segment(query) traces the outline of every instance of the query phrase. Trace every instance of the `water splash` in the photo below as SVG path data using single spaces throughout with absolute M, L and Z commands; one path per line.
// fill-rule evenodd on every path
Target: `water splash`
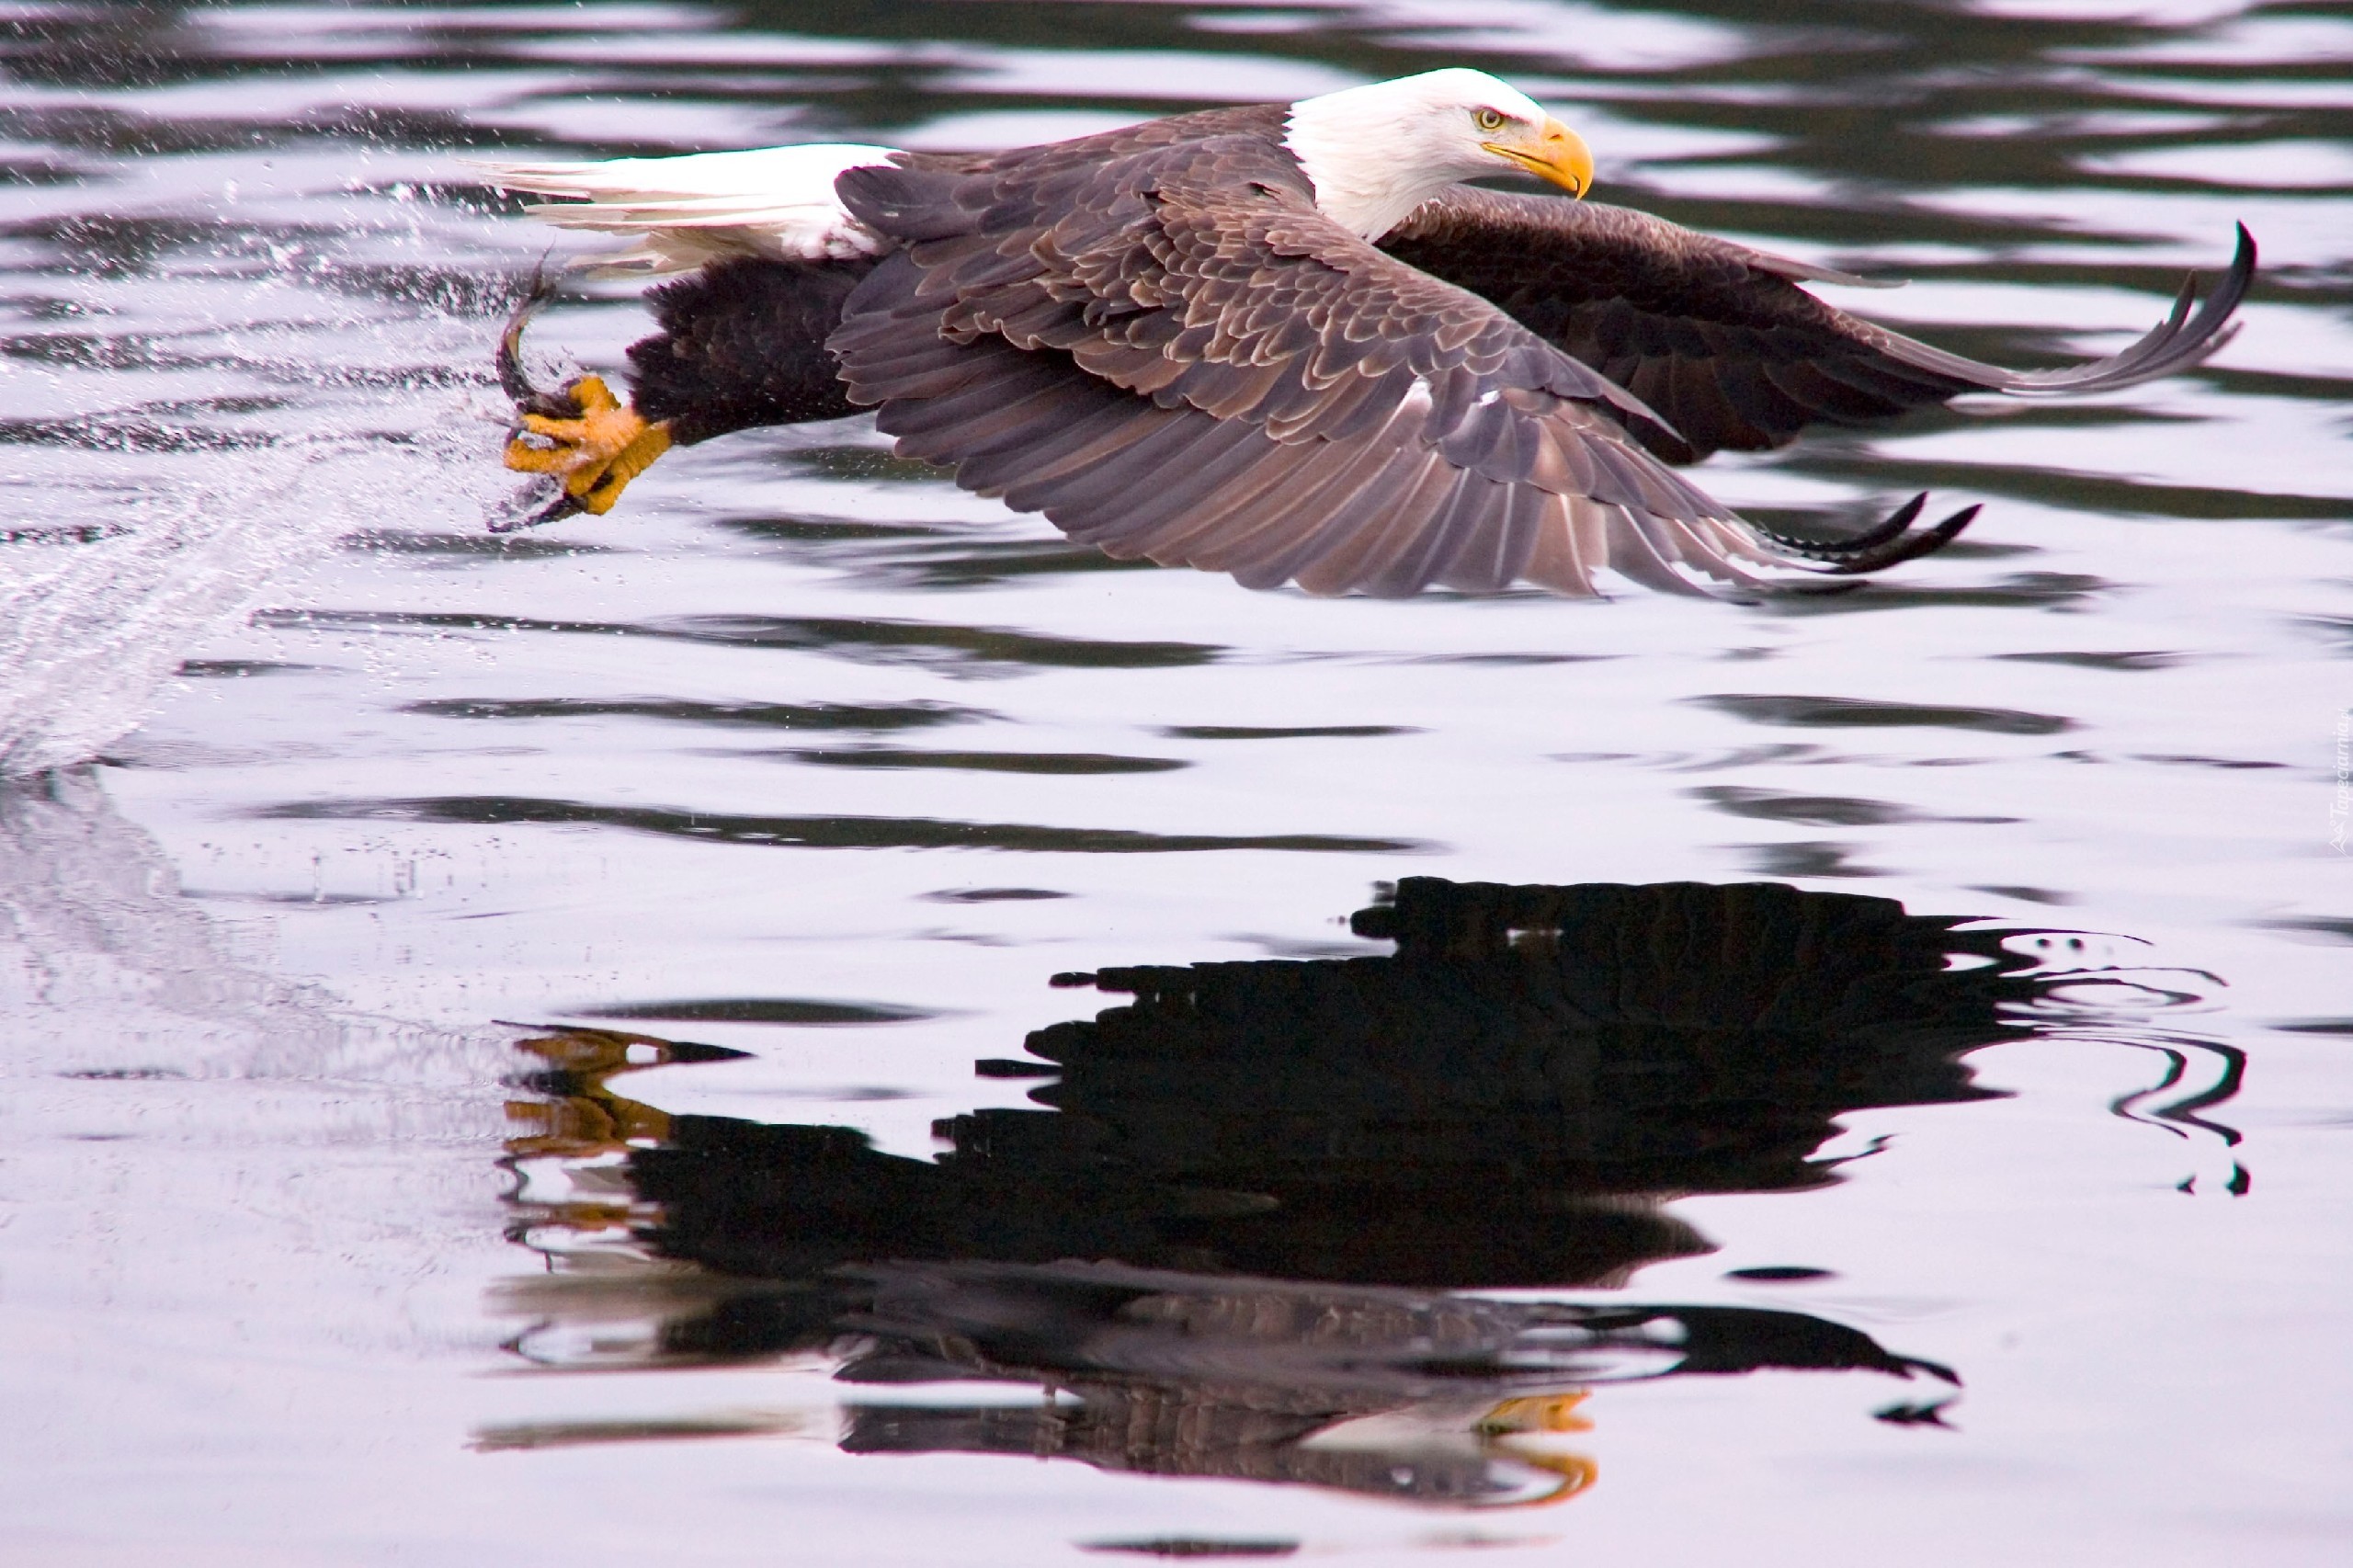
M 0 776 L 19 777 L 84 761 L 135 727 L 151 711 L 188 651 L 236 621 L 262 590 L 366 520 L 367 495 L 413 483 L 427 461 L 356 438 L 320 437 L 270 449 L 254 474 L 205 486 L 132 494 L 117 502 L 105 533 L 49 552 L 64 558 L 28 571 L 17 562 L 0 562 Z
M 51 238 L 66 286 L 0 347 L 0 374 L 36 415 L 5 420 L 16 469 L 0 479 L 0 778 L 27 776 L 88 759 L 134 728 L 156 705 L 183 659 L 346 534 L 386 521 L 477 528 L 511 487 L 489 460 L 500 426 L 483 344 L 506 286 L 501 265 L 419 267 L 396 257 L 430 246 L 461 250 L 404 187 L 391 202 L 361 191 L 345 204 L 347 230 L 295 238 L 265 222 L 120 219 L 105 236 L 66 226 Z M 109 270 L 83 253 L 103 245 L 168 250 Z M 123 290 L 140 290 L 141 310 L 117 315 Z

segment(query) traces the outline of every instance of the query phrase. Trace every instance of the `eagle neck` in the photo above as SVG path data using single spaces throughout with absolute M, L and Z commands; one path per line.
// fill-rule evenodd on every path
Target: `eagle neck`
M 1456 181 L 1452 170 L 1433 173 L 1418 167 L 1411 158 L 1383 158 L 1368 153 L 1394 138 L 1394 124 L 1369 120 L 1362 103 L 1336 101 L 1352 97 L 1344 94 L 1294 103 L 1286 120 L 1282 143 L 1313 185 L 1316 206 L 1324 215 L 1368 241 L 1378 241 L 1424 203 Z

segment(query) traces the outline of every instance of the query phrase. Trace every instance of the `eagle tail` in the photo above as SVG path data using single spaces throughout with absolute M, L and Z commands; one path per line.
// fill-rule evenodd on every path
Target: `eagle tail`
M 576 163 L 475 163 L 489 183 L 502 188 L 563 199 L 529 204 L 529 214 L 559 227 L 619 234 L 634 242 L 623 250 L 592 255 L 574 264 L 606 275 L 659 276 L 691 270 L 728 256 L 745 256 L 800 261 L 844 260 L 878 254 L 882 243 L 851 216 L 835 192 L 835 181 L 846 171 L 903 156 L 892 149 L 874 145 L 819 143 L 736 152 Z

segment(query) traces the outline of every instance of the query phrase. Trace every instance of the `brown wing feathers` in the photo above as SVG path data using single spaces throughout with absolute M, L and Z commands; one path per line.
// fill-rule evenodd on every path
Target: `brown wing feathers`
M 853 294 L 832 344 L 855 402 L 881 403 L 880 425 L 912 454 L 957 464 L 961 483 L 1045 512 L 1073 536 L 1113 552 L 1230 572 L 1253 585 L 1295 580 L 1313 591 L 1407 594 L 1431 583 L 1493 590 L 1518 579 L 1589 594 L 1588 573 L 1606 564 L 1665 587 L 1690 588 L 1681 566 L 1739 584 L 1755 580 L 1736 563 L 1775 559 L 1737 520 L 1630 442 L 1617 420 L 1644 421 L 1641 404 L 1480 300 L 1378 253 L 1321 217 L 1297 167 L 1263 135 L 1223 134 L 1075 157 L 1071 143 L 977 170 L 926 165 L 851 171 L 836 187 L 858 217 L 906 244 Z
M 1647 449 L 1670 461 L 1692 461 L 1718 449 L 1761 449 L 1783 444 L 1811 424 L 1881 418 L 1971 392 L 2077 392 L 2110 390 L 2195 365 L 2227 341 L 2226 324 L 2254 276 L 2255 247 L 2242 226 L 2233 267 L 2193 318 L 2194 278 L 2165 322 L 2116 357 L 2055 371 L 2015 372 L 1951 354 L 1840 312 L 1795 286 L 1790 278 L 1859 281 L 1688 231 L 1650 215 L 1599 204 L 1457 187 L 1423 207 L 1381 242 L 1389 254 L 1486 298 L 1545 339 L 1595 368 L 1659 412 L 1672 430 L 1634 420 L 1629 426 Z
M 1672 431 L 1636 426 L 1637 438 L 1668 461 L 1689 461 L 1720 449 L 1757 449 L 1781 444 L 1809 424 L 1889 415 L 1969 391 L 1968 383 L 1926 369 L 1899 365 L 1892 374 L 1869 366 L 1875 350 L 1843 331 L 1839 314 L 1779 276 L 1749 266 L 1741 250 L 1626 210 L 1461 188 L 1427 205 L 1382 242 L 1384 249 L 1410 264 L 1478 293 L 1658 410 Z

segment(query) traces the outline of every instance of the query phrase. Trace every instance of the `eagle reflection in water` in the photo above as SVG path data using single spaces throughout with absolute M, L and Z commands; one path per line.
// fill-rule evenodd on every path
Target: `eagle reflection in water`
M 699 1364 L 830 1355 L 843 1383 L 1015 1385 L 1024 1403 L 850 1402 L 843 1448 L 860 1452 L 979 1452 L 1071 1458 L 1110 1471 L 1298 1483 L 1427 1502 L 1491 1505 L 1560 1499 L 1591 1483 L 1576 1405 L 1596 1384 L 1643 1378 L 1819 1369 L 1959 1382 L 1950 1369 L 1890 1351 L 1859 1330 L 1800 1312 L 1465 1294 L 1620 1286 L 1643 1263 L 1706 1252 L 1711 1244 L 1662 1208 L 1676 1196 L 1808 1189 L 1836 1180 L 1836 1160 L 1813 1157 L 1849 1110 L 1980 1099 L 1961 1053 L 2036 1032 L 2021 1010 L 2054 982 L 2007 932 L 1906 914 L 1896 902 L 1765 884 L 1508 886 L 1414 878 L 1352 919 L 1358 936 L 1393 940 L 1393 956 L 1121 969 L 1056 978 L 1131 1000 L 1028 1037 L 1027 1058 L 981 1062 L 983 1075 L 1039 1077 L 1034 1109 L 982 1109 L 936 1124 L 950 1148 L 933 1162 L 881 1153 L 856 1130 L 657 1112 L 609 1086 L 631 1067 L 737 1054 L 613 1031 L 567 1028 L 523 1043 L 541 1059 L 510 1155 L 523 1176 L 516 1234 L 552 1254 L 599 1233 L 671 1267 L 598 1286 L 595 1272 L 551 1275 L 512 1303 L 540 1320 L 515 1347 L 563 1366 Z M 481 1434 L 490 1447 L 653 1432 L 517 1426 Z M 570 1174 L 561 1200 L 534 1201 L 551 1167 Z M 1894 1406 L 1891 1420 L 1934 1419 L 1934 1402 Z M 652 1319 L 632 1339 L 613 1320 Z

